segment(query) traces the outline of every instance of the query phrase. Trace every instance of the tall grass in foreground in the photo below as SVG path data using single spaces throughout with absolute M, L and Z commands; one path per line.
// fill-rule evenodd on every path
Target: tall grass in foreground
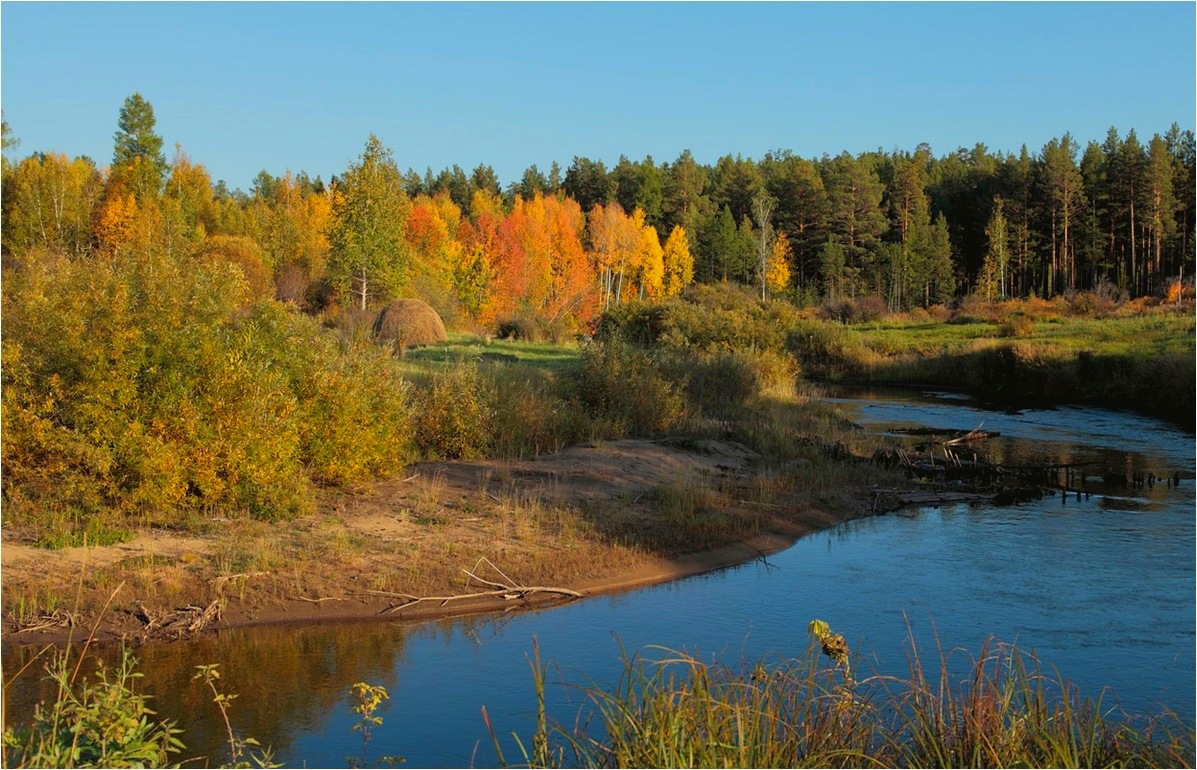
M 691 655 L 650 647 L 661 657 L 630 656 L 619 681 L 610 688 L 583 688 L 586 703 L 570 727 L 546 718 L 544 703 L 545 671 L 537 656 L 533 667 L 539 707 L 539 727 L 523 760 L 533 766 L 642 767 L 1194 767 L 1194 729 L 1169 712 L 1153 717 L 1131 717 L 1100 700 L 1083 699 L 1067 681 L 1044 674 L 1035 658 L 1006 645 L 988 645 L 972 663 L 964 681 L 953 684 L 947 656 L 941 655 L 938 681 L 928 680 L 911 642 L 910 674 L 905 680 L 877 675 L 857 680 L 851 675 L 842 639 L 823 627 L 824 634 L 802 658 L 767 660 L 734 668 L 703 662 Z M 835 661 L 832 665 L 821 664 L 819 648 Z

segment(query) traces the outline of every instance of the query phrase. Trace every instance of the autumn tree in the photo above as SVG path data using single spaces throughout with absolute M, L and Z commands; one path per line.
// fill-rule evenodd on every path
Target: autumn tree
M 765 286 L 770 293 L 777 294 L 785 292 L 789 287 L 791 279 L 791 267 L 792 253 L 787 236 L 784 232 L 778 234 L 774 240 L 766 266 L 765 277 Z
M 340 179 L 339 194 L 334 204 L 333 223 L 330 233 L 329 275 L 338 294 L 355 297 L 360 308 L 364 310 L 370 298 L 399 296 L 408 285 L 411 259 L 404 237 L 403 226 L 410 203 L 402 188 L 402 180 L 391 153 L 375 135 L 370 135 L 363 152 Z
M 688 238 L 683 228 L 679 225 L 675 225 L 668 238 L 663 248 L 662 258 L 663 268 L 663 292 L 666 297 L 676 296 L 694 280 L 694 261 L 690 250 Z
M 656 298 L 662 295 L 664 288 L 664 254 L 656 229 L 647 222 L 642 210 L 636 209 L 641 214 L 640 239 L 635 265 L 639 290 L 639 298 Z
M 70 160 L 64 155 L 39 153 L 25 158 L 9 171 L 5 180 L 4 213 L 4 248 L 18 257 L 36 249 L 46 249 L 68 255 L 81 254 L 89 248 L 93 211 L 99 202 L 102 179 L 92 163 L 82 158 Z
M 550 252 L 550 282 L 544 313 L 550 321 L 557 321 L 568 316 L 584 321 L 589 321 L 597 307 L 596 276 L 583 244 L 586 222 L 580 206 L 573 200 L 550 195 L 539 198 L 545 210 L 545 221 L 549 232 Z
M 209 234 L 216 234 L 219 229 L 219 207 L 215 200 L 210 176 L 203 166 L 192 162 L 180 146 L 176 145 L 176 152 L 169 171 L 164 193 L 158 205 L 162 213 L 164 245 L 169 253 L 194 254 Z
M 615 201 L 605 206 L 597 204 L 588 215 L 588 233 L 594 265 L 600 281 L 604 308 L 609 307 L 613 299 L 617 305 L 622 297 L 624 276 L 630 265 L 635 262 L 641 245 L 641 224 L 625 214 L 621 206 Z
M 454 277 L 464 253 L 461 242 L 456 238 L 462 219 L 462 212 L 446 191 L 441 191 L 434 197 L 422 196 L 413 201 L 405 224 L 404 235 L 412 256 L 411 285 L 414 293 L 427 301 L 444 317 L 455 315 Z

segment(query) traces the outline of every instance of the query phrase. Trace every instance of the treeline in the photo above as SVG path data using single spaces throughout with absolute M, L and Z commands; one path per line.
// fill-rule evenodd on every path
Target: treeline
M 398 296 L 417 296 L 430 302 L 450 324 L 484 326 L 522 317 L 573 331 L 593 319 L 597 311 L 629 299 L 673 296 L 691 282 L 742 282 L 801 304 L 876 295 L 893 311 L 942 303 L 970 293 L 993 299 L 1097 289 L 1136 296 L 1162 293 L 1168 282 L 1192 276 L 1194 256 L 1194 134 L 1177 126 L 1143 144 L 1133 130 L 1081 147 L 1068 133 L 1034 153 L 992 154 L 981 144 L 936 159 L 929 148 L 805 159 L 783 150 L 757 160 L 729 155 L 706 167 L 684 151 L 673 163 L 621 159 L 614 168 L 577 156 L 564 173 L 555 162 L 546 176 L 534 165 L 504 190 L 491 167 L 401 173 L 390 150 L 372 135 L 358 159 L 328 183 L 300 174 L 258 174 L 249 193 L 230 191 L 178 148 L 168 163 L 149 102 L 134 94 L 121 109 L 111 166 L 104 170 L 89 158 L 37 152 L 3 168 L 3 247 L 6 266 L 18 266 L 49 257 L 144 252 L 152 244 L 205 263 L 234 263 L 241 269 L 254 295 L 292 301 L 311 312 L 367 306 Z M 5 148 L 14 143 L 5 124 Z

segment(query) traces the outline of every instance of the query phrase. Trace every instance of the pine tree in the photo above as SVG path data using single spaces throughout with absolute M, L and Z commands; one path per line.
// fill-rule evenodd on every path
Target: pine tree
M 120 111 L 118 122 L 118 130 L 114 136 L 114 152 L 112 170 L 113 178 L 121 181 L 135 196 L 139 202 L 157 197 L 162 190 L 168 167 L 163 151 L 163 139 L 154 132 L 156 122 L 152 106 L 137 92 L 126 99 Z

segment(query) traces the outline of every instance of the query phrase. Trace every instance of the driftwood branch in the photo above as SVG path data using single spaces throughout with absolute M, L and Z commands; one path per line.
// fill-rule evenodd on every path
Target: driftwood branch
M 219 585 L 225 582 L 238 579 L 246 579 L 256 577 L 266 576 L 270 574 L 269 572 L 246 572 L 216 577 L 209 580 L 209 584 Z
M 64 627 L 72 628 L 77 625 L 79 618 L 76 614 L 58 608 L 52 613 L 47 613 L 19 622 L 16 629 L 18 633 L 35 632 Z
M 504 573 L 485 557 L 481 557 L 472 570 L 462 570 L 471 580 L 491 588 L 487 590 L 461 594 L 438 596 L 418 596 L 406 593 L 374 590 L 367 590 L 368 594 L 399 600 L 401 601 L 377 613 L 384 614 L 406 609 L 423 602 L 437 602 L 442 607 L 452 602 L 479 598 L 498 597 L 508 601 L 525 600 L 533 594 L 542 593 L 555 594 L 572 598 L 582 598 L 585 594 L 568 588 L 549 586 L 532 586 L 520 585 Z M 479 577 L 477 573 L 483 564 L 488 566 L 507 582 L 500 582 Z

